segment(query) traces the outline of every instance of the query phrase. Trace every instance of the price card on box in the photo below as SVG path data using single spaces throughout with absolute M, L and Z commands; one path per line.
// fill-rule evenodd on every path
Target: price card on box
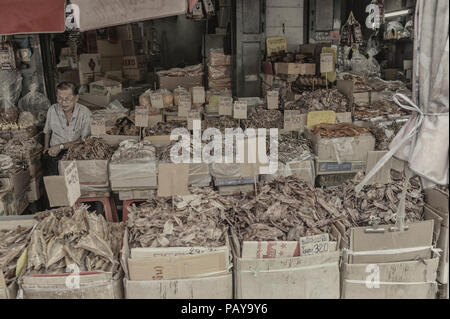
M 309 112 L 307 116 L 307 128 L 310 129 L 319 124 L 332 124 L 336 123 L 336 113 L 333 111 L 312 111 L 314 112 Z
M 178 108 L 178 116 L 181 117 L 186 117 L 188 116 L 188 112 L 190 111 L 192 106 L 191 97 L 190 95 L 180 95 L 180 98 Z
M 164 108 L 163 98 L 161 93 L 154 93 L 150 95 L 151 104 L 153 108 L 157 108 L 160 109 Z
M 276 90 L 272 91 L 267 91 L 267 105 L 269 110 L 272 109 L 278 109 L 279 96 L 279 92 Z
M 204 87 L 194 87 L 190 90 L 192 90 L 192 99 L 194 104 L 204 104 L 205 102 L 205 91 Z
M 193 130 L 193 122 L 194 120 L 198 120 L 201 121 L 201 115 L 199 110 L 190 110 L 188 113 L 188 118 L 187 116 L 188 122 L 188 130 Z
M 320 60 L 320 72 L 322 73 L 326 73 L 333 72 L 334 70 L 335 65 L 334 64 L 334 54 L 332 53 L 321 53 Z
M 231 97 L 222 96 L 220 97 L 219 98 L 219 115 L 232 116 L 233 114 L 233 98 Z
M 105 135 L 106 133 L 106 129 L 105 120 L 104 116 L 95 115 L 91 117 L 91 121 L 90 125 L 91 129 L 91 135 L 94 136 L 98 136 Z
M 73 161 L 65 168 L 64 173 L 64 177 L 67 190 L 67 199 L 69 203 L 69 206 L 73 206 L 81 195 L 81 194 L 78 171 L 77 166 L 75 161 Z
M 300 238 L 300 256 L 306 256 L 317 255 L 323 253 L 329 253 L 329 235 L 327 234 L 318 235 L 305 237 Z
M 149 119 L 148 111 L 148 107 L 146 106 L 136 106 L 135 109 L 135 123 L 136 127 L 148 127 Z
M 235 101 L 234 104 L 233 113 L 233 117 L 236 119 L 247 119 L 247 101 Z
M 298 131 L 303 129 L 305 125 L 305 115 L 301 114 L 302 113 L 298 110 L 285 110 L 284 113 L 284 130 L 289 131 Z

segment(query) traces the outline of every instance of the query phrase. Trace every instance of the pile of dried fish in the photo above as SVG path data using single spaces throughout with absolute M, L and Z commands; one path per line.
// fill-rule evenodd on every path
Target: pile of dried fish
M 106 160 L 110 159 L 115 149 L 114 147 L 108 144 L 100 138 L 90 136 L 85 139 L 78 142 L 70 146 L 66 154 L 64 155 L 63 160 Z
M 243 121 L 244 128 L 264 128 L 268 129 L 273 128 L 283 129 L 284 118 L 282 112 L 278 110 L 267 110 L 262 108 L 258 108 L 249 114 L 248 119 Z
M 370 129 L 357 126 L 350 123 L 328 124 L 324 123 L 315 126 L 312 130 L 312 133 L 326 138 L 349 137 L 354 137 L 362 135 L 370 132 Z
M 87 211 L 86 206 L 80 206 L 71 214 L 65 211 L 59 213 L 43 214 L 47 217 L 40 216 L 40 221 L 31 234 L 31 241 L 28 250 L 28 261 L 26 274 L 35 274 L 64 273 L 68 265 L 76 264 L 81 271 L 104 271 L 113 273 L 115 280 L 119 278 L 122 272 L 119 261 L 119 257 L 124 228 L 123 223 L 112 223 L 106 222 L 103 216 Z
M 197 64 L 199 65 L 188 66 L 184 68 L 174 68 L 167 70 L 157 72 L 158 76 L 181 77 L 186 76 L 188 77 L 191 76 L 203 75 L 203 68 L 202 64 Z
M 343 77 L 344 80 L 348 80 L 353 81 L 355 91 L 367 91 L 371 89 L 371 87 L 367 84 L 366 79 L 360 76 L 353 74 L 345 74 Z
M 379 101 L 373 102 L 369 105 L 359 105 L 355 108 L 354 112 L 355 120 L 369 120 L 377 117 L 398 116 L 404 116 L 409 114 L 405 109 L 400 108 L 395 102 L 384 100 Z
M 114 127 L 107 131 L 107 134 L 112 135 L 132 136 L 136 136 L 139 135 L 139 128 L 136 127 L 134 122 L 129 118 L 128 117 L 124 117 L 117 120 Z
M 155 125 L 149 127 L 145 129 L 145 133 L 147 136 L 162 135 L 170 135 L 175 128 L 186 128 L 186 122 L 180 121 L 169 121 L 167 122 L 160 122 Z
M 210 188 L 191 188 L 192 195 L 176 197 L 173 199 L 153 198 L 139 207 L 131 207 L 127 227 L 129 234 L 129 243 L 131 248 L 142 247 L 189 247 L 193 246 L 216 247 L 225 245 L 225 238 L 227 234 L 227 228 L 223 221 L 226 219 L 225 210 L 232 205 L 227 199 L 220 196 Z
M 32 227 L 26 227 L 18 226 L 17 228 L 10 230 L 0 230 L 0 271 L 3 275 L 6 282 L 6 286 L 8 286 L 15 280 L 16 276 L 16 268 L 17 262 L 20 257 L 24 252 L 30 240 Z
M 278 160 L 283 163 L 288 163 L 294 161 L 301 161 L 311 159 L 313 156 L 313 152 L 311 146 L 311 142 L 302 136 L 300 136 L 297 138 L 292 137 L 286 134 L 281 134 L 278 138 Z M 270 140 L 269 138 L 266 144 L 266 149 L 269 154 L 270 148 Z
M 6 144 L 2 145 L 0 142 L 0 153 L 7 155 L 11 157 L 16 160 L 20 161 L 29 158 L 30 155 L 38 152 L 42 150 L 43 146 L 34 139 L 33 138 L 25 139 L 14 138 L 9 140 Z
M 147 141 L 143 141 L 139 142 L 134 140 L 125 140 L 119 144 L 119 148 L 115 151 L 111 158 L 111 163 L 117 164 L 126 163 L 132 163 L 134 162 L 139 163 L 145 161 L 145 162 L 156 161 L 156 148 L 152 143 Z
M 16 167 L 15 163 L 11 157 L 6 155 L 0 154 L 0 173 L 5 173 L 10 170 L 15 168 Z
M 299 76 L 295 82 L 292 85 L 293 90 L 297 91 L 299 91 L 295 89 L 300 89 L 304 87 L 325 87 L 326 85 L 326 78 L 324 78 L 320 76 L 311 76 L 302 75 L 304 76 Z
M 350 106 L 348 98 L 336 89 L 332 89 L 328 90 L 324 89 L 318 89 L 320 90 L 313 91 L 303 92 L 300 98 L 293 102 L 286 103 L 283 109 L 290 110 L 299 110 L 303 113 L 307 113 L 312 111 L 316 111 L 331 110 L 337 112 L 337 113 L 350 112 Z
M 341 221 L 346 227 L 361 227 L 371 225 L 374 223 L 384 224 L 386 223 L 391 224 L 397 221 L 396 211 L 399 203 L 404 182 L 404 177 L 397 178 L 392 174 L 392 183 L 384 185 L 367 185 L 358 195 L 355 191 L 355 186 L 361 181 L 364 176 L 362 173 L 358 173 L 354 179 L 347 182 L 332 190 L 327 190 L 327 202 L 334 206 L 346 219 Z M 423 220 L 424 197 L 419 178 L 415 177 L 408 182 L 408 187 L 405 204 L 406 222 L 413 222 Z
M 375 146 L 377 151 L 389 150 L 387 149 L 394 138 L 399 132 L 404 125 L 404 121 L 385 121 L 383 122 L 377 122 L 373 123 L 370 129 L 372 134 L 375 138 L 376 142 Z
M 232 128 L 230 129 L 240 128 L 239 121 L 239 120 L 233 118 L 228 116 L 213 117 L 209 116 L 210 117 L 206 117 L 205 121 L 202 121 L 202 129 L 213 128 L 219 129 L 222 134 L 224 134 L 226 128 Z
M 286 178 L 281 178 L 259 184 L 256 198 L 251 198 L 244 196 L 234 204 L 227 214 L 227 220 L 238 237 L 242 241 L 297 241 L 302 237 L 330 232 L 330 225 L 344 218 L 339 211 L 326 201 L 322 190 L 314 188 L 296 176 L 291 176 Z

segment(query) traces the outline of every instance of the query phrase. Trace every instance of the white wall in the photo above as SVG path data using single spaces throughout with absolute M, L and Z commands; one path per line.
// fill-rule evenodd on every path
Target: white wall
M 304 23 L 304 0 L 267 0 L 266 5 L 266 37 L 281 36 L 285 36 L 287 40 L 288 50 L 290 51 L 294 51 L 298 49 L 298 45 L 304 43 L 304 30 L 307 26 Z M 284 33 L 283 35 L 283 23 L 285 24 Z

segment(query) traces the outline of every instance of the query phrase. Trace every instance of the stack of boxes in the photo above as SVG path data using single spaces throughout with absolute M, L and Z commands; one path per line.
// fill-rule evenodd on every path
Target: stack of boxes
M 209 89 L 213 90 L 220 91 L 227 89 L 231 90 L 231 55 L 225 55 L 222 50 L 214 49 L 210 49 L 210 57 L 208 67 L 208 81 Z
M 147 58 L 144 54 L 144 43 L 141 30 L 138 24 L 127 24 L 116 28 L 117 32 L 117 36 L 122 45 L 123 51 L 122 68 L 124 79 L 129 80 L 140 81 L 145 79 L 148 67 L 147 64 Z

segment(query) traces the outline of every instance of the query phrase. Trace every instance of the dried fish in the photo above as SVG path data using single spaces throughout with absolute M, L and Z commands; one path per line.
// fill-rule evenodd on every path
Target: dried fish
M 336 89 L 332 89 L 328 90 L 324 89 L 319 89 L 319 90 L 303 92 L 297 100 L 293 102 L 289 102 L 285 103 L 284 108 L 286 110 L 299 110 L 303 113 L 307 113 L 313 111 L 317 111 L 330 110 L 341 113 L 346 112 L 351 112 L 349 100 L 346 96 L 341 93 Z
M 234 129 L 236 128 L 240 128 L 239 120 L 234 119 L 230 117 L 226 116 L 215 117 L 209 116 L 210 117 L 206 117 L 205 121 L 202 121 L 202 129 L 204 130 L 208 128 L 217 128 L 223 134 L 225 134 L 225 129 L 228 128 Z
M 118 149 L 114 153 L 111 159 L 111 163 L 117 164 L 124 163 L 129 163 L 147 161 L 156 161 L 156 148 L 151 142 L 145 141 L 138 142 L 134 140 L 126 140 L 121 142 Z
M 284 118 L 282 112 L 278 110 L 267 110 L 262 108 L 258 108 L 250 113 L 247 120 L 243 120 L 243 124 L 244 128 L 264 128 L 268 129 L 273 128 L 283 129 Z
M 139 128 L 135 126 L 134 120 L 130 119 L 130 117 L 123 117 L 116 120 L 114 127 L 113 127 L 107 131 L 107 134 L 112 135 L 131 136 L 135 136 L 139 135 Z
M 166 122 L 160 122 L 155 125 L 149 127 L 145 129 L 145 133 L 147 136 L 164 135 L 170 135 L 173 130 L 177 128 L 187 128 L 187 122 L 177 121 L 170 121 Z
M 324 124 L 326 123 L 317 125 L 313 128 L 312 133 L 319 135 L 322 137 L 330 138 L 343 137 L 354 137 L 369 133 L 371 129 L 356 126 L 350 123 L 330 124 Z
M 376 141 L 376 145 L 375 143 L 376 150 L 382 151 L 383 150 L 387 150 L 390 144 L 394 138 L 399 132 L 404 125 L 404 123 L 397 121 L 388 121 L 386 122 L 376 122 L 371 125 L 370 130 Z
M 288 163 L 294 161 L 300 161 L 307 160 L 313 157 L 313 152 L 311 146 L 311 142 L 304 137 L 303 135 L 299 135 L 298 138 L 291 137 L 291 135 L 281 134 L 278 138 L 278 160 L 283 163 Z M 266 150 L 270 153 L 270 140 L 268 140 L 266 144 Z
M 100 138 L 90 136 L 85 139 L 78 142 L 70 146 L 66 154 L 64 155 L 63 160 L 105 160 L 110 159 L 114 151 L 114 147 L 108 144 Z
M 401 116 L 406 116 L 410 113 L 404 109 L 400 108 L 395 102 L 387 100 L 380 100 L 371 103 L 370 105 L 366 104 L 360 104 L 355 107 L 354 114 L 355 120 L 370 120 L 374 118 L 381 117 L 396 116 L 400 117 Z

